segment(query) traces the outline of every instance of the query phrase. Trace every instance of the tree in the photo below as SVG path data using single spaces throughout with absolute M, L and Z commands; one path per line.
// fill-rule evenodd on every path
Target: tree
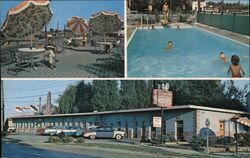
M 91 104 L 91 100 L 93 96 L 93 93 L 91 84 L 89 83 L 86 84 L 84 81 L 79 82 L 76 86 L 76 106 L 80 113 L 81 112 L 90 112 L 94 110 L 92 105 Z
M 92 105 L 93 106 L 95 110 L 102 111 L 117 110 L 120 106 L 120 99 L 118 91 L 118 85 L 117 81 L 109 80 L 96 80 L 94 81 L 93 82 L 93 97 L 91 101 Z
M 71 86 L 68 87 L 63 94 L 63 95 L 60 96 L 58 100 L 59 104 L 59 112 L 63 114 L 73 113 L 78 112 L 78 110 L 76 106 L 75 107 L 76 91 L 76 87 L 71 85 Z
M 240 90 L 239 87 L 236 87 L 233 80 L 230 80 L 225 83 L 226 85 L 226 90 L 225 94 L 227 107 L 231 109 L 240 110 L 246 110 L 244 106 L 243 107 L 244 99 L 245 92 L 244 90 Z
M 122 79 L 120 88 L 121 104 L 120 109 L 131 109 L 136 108 L 136 94 L 135 85 L 135 81 L 131 80 L 123 80 Z

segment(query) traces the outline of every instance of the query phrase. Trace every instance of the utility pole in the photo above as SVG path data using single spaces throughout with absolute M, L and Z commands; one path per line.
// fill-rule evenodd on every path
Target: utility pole
M 163 111 L 164 113 L 163 108 L 163 107 L 161 107 L 161 144 L 163 144 L 163 115 L 164 117 L 163 113 L 164 115 Z
M 238 157 L 238 136 L 237 125 L 237 121 L 239 118 L 238 114 L 237 116 L 236 114 L 232 119 L 231 117 L 231 121 L 234 122 L 235 126 L 235 138 L 236 144 L 235 142 L 236 151 L 235 149 L 236 153 L 236 157 Z
M 4 104 L 4 93 L 3 80 L 1 80 L 1 132 L 3 135 L 4 127 L 4 107 L 5 109 Z
M 209 153 L 209 132 L 210 120 L 207 118 L 205 123 L 207 127 L 207 156 Z

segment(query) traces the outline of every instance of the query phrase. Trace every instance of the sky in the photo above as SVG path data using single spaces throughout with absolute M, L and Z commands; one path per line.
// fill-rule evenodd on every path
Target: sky
M 5 113 L 5 118 L 7 118 L 11 116 L 15 113 L 16 113 L 15 108 L 17 106 L 27 106 L 31 105 L 38 106 L 39 104 L 39 97 L 41 97 L 42 102 L 41 106 L 42 105 L 46 104 L 47 95 L 49 90 L 52 94 L 52 104 L 58 107 L 58 103 L 56 101 L 59 97 L 60 94 L 70 85 L 75 85 L 80 82 L 78 81 L 80 80 L 4 80 L 4 87 L 3 85 L 4 91 Z M 238 86 L 242 89 L 243 89 L 245 85 L 249 84 L 249 80 L 235 80 L 236 87 L 237 86 Z M 92 80 L 88 80 L 84 82 L 92 82 Z
M 54 14 L 48 26 L 48 28 L 57 28 L 57 24 L 59 21 L 59 29 L 62 30 L 66 24 L 67 20 L 68 19 L 69 19 L 73 16 L 79 16 L 89 20 L 90 16 L 100 11 L 112 11 L 117 12 L 123 19 L 124 17 L 124 1 L 122 0 L 90 0 L 78 1 L 56 0 L 52 0 L 51 3 L 51 7 Z M 1 0 L 0 4 L 1 8 L 1 27 L 9 9 L 17 5 L 22 1 L 15 0 L 13 1 Z

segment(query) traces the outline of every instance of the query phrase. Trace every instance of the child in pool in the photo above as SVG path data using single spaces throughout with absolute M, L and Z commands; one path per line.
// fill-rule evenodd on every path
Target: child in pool
M 169 49 L 173 48 L 173 44 L 172 41 L 168 41 L 167 45 L 166 46 L 167 49 Z
M 245 74 L 245 73 L 243 69 L 242 68 L 239 63 L 240 61 L 239 57 L 237 55 L 233 55 L 231 58 L 232 65 L 229 66 L 228 75 L 231 71 L 232 77 L 238 77 L 238 78 L 242 77 L 241 73 L 241 71 L 244 76 Z
M 219 56 L 222 61 L 224 61 L 225 65 L 227 63 L 228 59 L 226 55 L 225 56 L 224 52 L 220 52 L 220 55 Z

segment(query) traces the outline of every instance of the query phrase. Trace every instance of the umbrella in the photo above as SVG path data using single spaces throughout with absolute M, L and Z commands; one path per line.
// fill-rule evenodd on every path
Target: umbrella
M 99 12 L 91 16 L 90 19 L 89 24 L 90 28 L 93 32 L 100 33 L 100 34 L 104 33 L 104 34 L 108 32 L 115 32 L 119 30 L 123 27 L 123 23 L 121 19 L 117 13 L 113 12 L 109 12 L 103 11 L 104 12 Z
M 241 124 L 246 125 L 244 126 L 249 126 L 250 128 L 250 120 L 246 117 L 241 117 L 236 121 L 239 122 Z
M 51 19 L 53 13 L 50 7 L 50 1 L 48 0 L 25 0 L 19 4 L 15 7 L 9 10 L 5 20 L 2 26 L 2 30 L 5 37 L 9 39 L 22 39 L 30 35 L 39 33 L 48 23 Z M 32 45 L 32 37 L 31 39 L 31 47 Z
M 72 18 L 67 21 L 67 27 L 68 27 L 74 32 L 79 35 L 79 34 L 83 34 L 87 32 L 88 32 L 89 28 L 88 23 L 85 19 L 77 16 L 73 16 Z

